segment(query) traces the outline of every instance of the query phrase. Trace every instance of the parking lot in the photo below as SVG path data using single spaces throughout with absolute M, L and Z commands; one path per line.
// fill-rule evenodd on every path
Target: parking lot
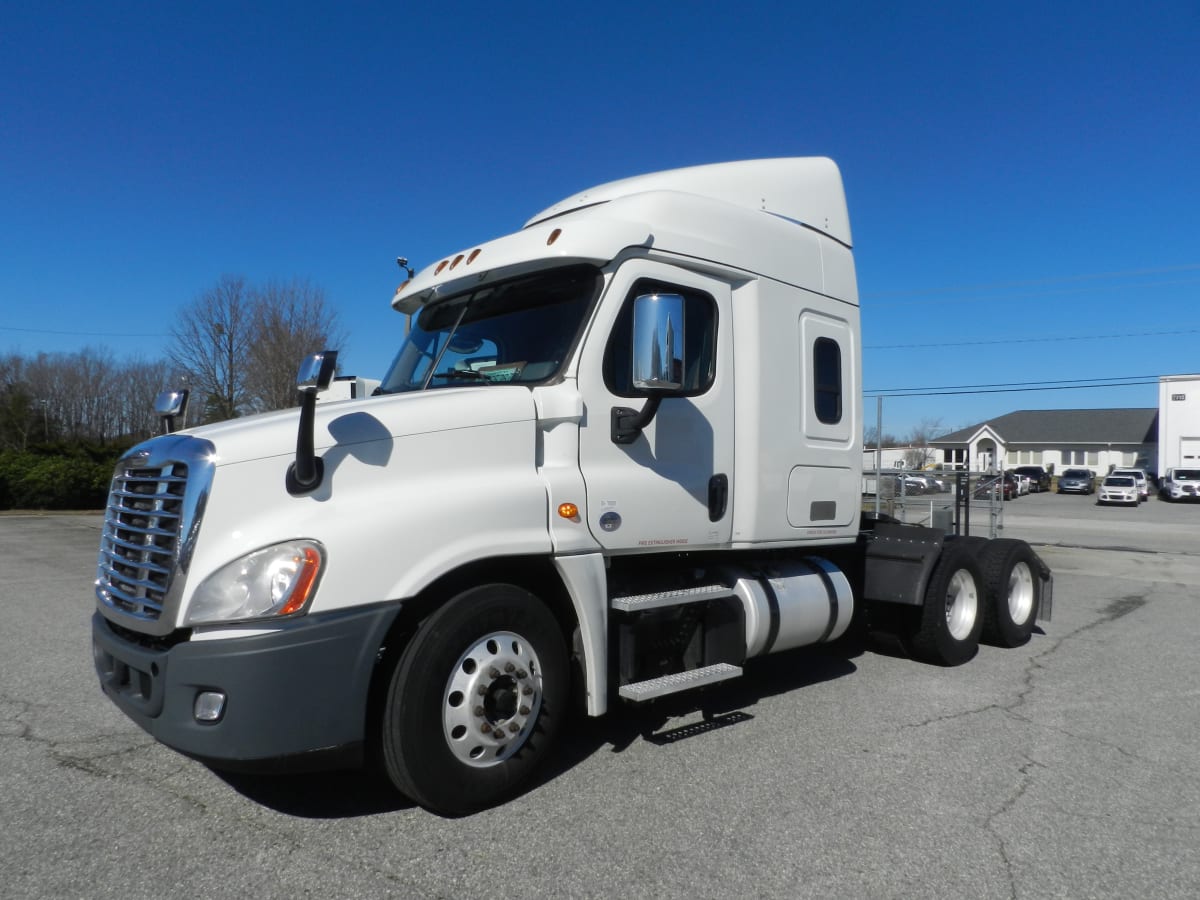
M 749 667 L 747 676 L 710 695 L 717 717 L 707 724 L 687 705 L 631 709 L 574 725 L 552 770 L 529 791 L 497 809 L 455 820 L 431 816 L 364 774 L 226 778 L 155 743 L 115 709 L 97 687 L 90 656 L 91 581 L 100 524 L 99 516 L 0 517 L 3 627 L 0 631 L 0 870 L 3 897 L 594 897 L 1192 897 L 1200 893 L 1200 657 L 1195 648 L 1200 571 L 1200 508 L 1152 500 L 1136 509 L 1097 508 L 1092 497 L 1041 494 L 1005 503 L 1004 534 L 1031 540 L 1056 573 L 1054 615 L 1024 648 L 985 648 L 966 666 L 945 670 L 856 646 L 779 655 Z

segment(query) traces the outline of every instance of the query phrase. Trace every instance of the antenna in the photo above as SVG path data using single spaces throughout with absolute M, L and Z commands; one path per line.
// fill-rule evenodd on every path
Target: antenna
M 413 278 L 415 274 L 414 270 L 409 266 L 407 257 L 397 257 L 396 259 L 397 265 L 405 271 L 409 279 Z

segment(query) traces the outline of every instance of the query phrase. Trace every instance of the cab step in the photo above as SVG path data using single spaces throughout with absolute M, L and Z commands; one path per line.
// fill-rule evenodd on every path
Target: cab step
M 640 702 L 727 680 L 740 676 L 743 671 L 741 667 L 726 663 L 716 664 L 680 673 L 667 675 L 643 681 L 626 684 L 619 687 L 619 694 L 622 698 L 635 702 Z
M 622 612 L 642 612 L 648 610 L 711 600 L 731 596 L 734 592 L 728 587 L 718 584 L 699 586 L 678 590 L 636 595 L 613 597 L 611 603 L 613 609 Z

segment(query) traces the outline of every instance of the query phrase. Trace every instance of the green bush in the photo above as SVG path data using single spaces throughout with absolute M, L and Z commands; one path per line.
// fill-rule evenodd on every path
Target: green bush
M 105 505 L 113 470 L 123 448 L 72 445 L 26 451 L 0 451 L 0 509 L 27 509 L 50 510 L 77 509 L 102 509 Z

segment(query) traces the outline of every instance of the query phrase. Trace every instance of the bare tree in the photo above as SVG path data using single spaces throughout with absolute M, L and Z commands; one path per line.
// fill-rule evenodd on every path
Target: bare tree
M 929 442 L 944 431 L 941 418 L 924 418 L 910 432 L 907 441 L 908 448 L 905 452 L 904 456 L 906 464 L 909 468 L 919 470 L 936 460 L 936 451 L 929 446 Z
M 176 373 L 170 361 L 163 359 L 147 361 L 136 359 L 124 364 L 120 373 L 122 389 L 117 407 L 114 433 L 132 441 L 139 441 L 161 432 L 161 424 L 153 411 L 154 398 L 161 389 L 179 387 L 182 383 L 182 376 Z
M 250 405 L 255 412 L 282 409 L 297 405 L 296 374 L 301 360 L 308 355 L 323 349 L 343 350 L 346 339 L 335 310 L 330 307 L 324 291 L 306 280 L 294 279 L 288 282 L 272 281 L 253 291 L 253 331 L 255 338 L 250 349 L 246 378 L 246 386 Z
M 202 293 L 181 310 L 171 330 L 173 342 L 170 352 L 171 361 L 188 376 L 193 398 L 193 409 L 200 405 L 200 417 L 206 421 L 218 421 L 235 417 L 250 408 L 250 399 L 246 386 L 250 352 L 255 340 L 253 302 L 244 277 L 224 274 L 215 285 Z
M 900 442 L 896 437 L 885 430 L 881 437 L 878 428 L 874 425 L 869 425 L 864 428 L 864 448 L 869 449 L 874 449 L 878 447 L 894 447 Z
M 24 451 L 32 439 L 37 441 L 39 420 L 34 400 L 26 380 L 26 360 L 17 354 L 9 354 L 0 358 L 0 449 Z

